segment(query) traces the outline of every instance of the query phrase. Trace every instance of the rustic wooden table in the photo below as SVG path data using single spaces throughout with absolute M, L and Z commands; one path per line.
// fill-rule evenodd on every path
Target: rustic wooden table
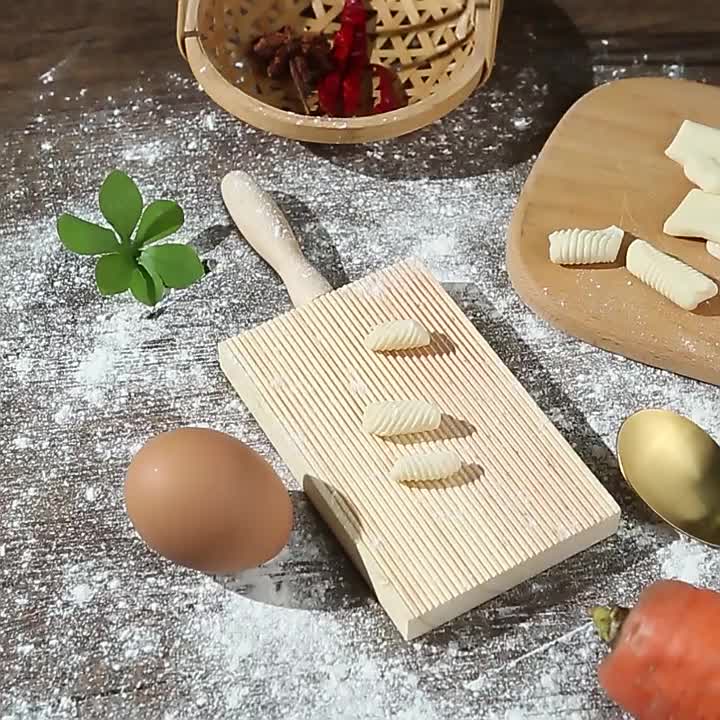
M 715 1 L 507 1 L 497 66 L 490 83 L 451 116 L 410 138 L 359 148 L 311 148 L 264 135 L 228 117 L 200 92 L 174 46 L 174 8 L 171 0 L 8 3 L 2 14 L 0 133 L 0 249 L 3 257 L 0 290 L 0 408 L 0 718 L 227 718 L 347 719 L 619 718 L 597 686 L 594 669 L 602 651 L 587 624 L 584 607 L 613 598 L 630 603 L 650 579 L 669 575 L 720 587 L 719 554 L 678 538 L 629 497 L 620 480 L 612 449 L 621 418 L 646 405 L 674 407 L 720 435 L 719 390 L 625 361 L 561 335 L 526 311 L 509 287 L 503 260 L 504 234 L 512 208 L 534 156 L 568 104 L 596 83 L 633 75 L 664 75 L 720 83 L 720 7 Z M 427 260 L 510 367 L 623 506 L 623 526 L 618 535 L 415 643 L 402 643 L 217 369 L 216 341 L 289 308 L 280 282 L 236 237 L 218 194 L 219 178 L 236 166 L 250 170 L 280 200 L 315 261 L 336 285 L 412 253 Z M 233 433 L 266 454 L 292 489 L 298 524 L 288 551 L 266 568 L 226 582 L 173 567 L 145 550 L 124 516 L 121 481 L 131 454 L 152 434 L 183 424 L 205 424 Z M 61 250 L 53 224 L 61 210 L 98 217 L 95 192 L 106 172 L 115 166 L 130 172 L 148 197 L 168 194 L 184 205 L 188 219 L 181 236 L 194 242 L 213 270 L 202 282 L 149 313 L 126 297 L 102 299 L 94 288 L 91 263 Z

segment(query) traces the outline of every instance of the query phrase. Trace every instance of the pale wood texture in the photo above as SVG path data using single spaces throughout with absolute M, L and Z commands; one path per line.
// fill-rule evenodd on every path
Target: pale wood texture
M 437 281 L 420 263 L 410 260 L 374 274 L 220 344 L 221 367 L 365 577 L 404 638 L 410 639 L 437 627 L 616 532 L 620 508 Z M 421 398 L 440 406 L 444 414 L 440 429 L 423 435 L 384 440 L 362 432 L 362 411 L 372 401 Z M 413 450 L 456 449 L 465 464 L 459 475 L 419 487 L 401 486 L 388 478 L 395 461 Z M 400 317 L 414 317 L 430 329 L 434 341 L 429 347 L 382 357 L 363 347 L 363 339 L 376 324 Z
M 320 295 L 332 290 L 331 286 L 303 255 L 296 236 L 284 215 L 272 197 L 260 187 L 246 172 L 232 171 L 223 178 L 221 185 L 223 200 L 233 220 L 245 239 L 281 277 L 295 306 L 308 302 Z
M 311 116 L 290 84 L 269 78 L 254 70 L 248 58 L 251 43 L 264 33 L 288 26 L 299 32 L 304 30 L 331 34 L 338 29 L 343 0 L 285 0 L 273 2 L 256 2 L 252 0 L 178 0 L 178 43 L 199 83 L 212 99 L 227 111 L 250 124 L 281 136 L 317 143 L 342 144 L 365 142 L 396 137 L 424 127 L 456 108 L 478 85 L 487 79 L 493 67 L 503 0 L 419 0 L 415 2 L 392 0 L 372 0 L 368 5 L 370 12 L 371 61 L 395 69 L 408 95 L 409 105 L 389 113 L 355 118 L 328 118 L 316 112 L 316 100 L 310 99 Z
M 715 384 L 720 384 L 720 296 L 689 312 L 678 307 L 630 275 L 623 265 L 627 244 L 634 237 L 641 237 L 719 282 L 720 263 L 706 251 L 703 241 L 670 237 L 662 232 L 663 225 L 692 187 L 681 167 L 663 154 L 685 118 L 720 127 L 720 89 L 688 81 L 644 78 L 618 81 L 595 89 L 577 102 L 554 130 L 537 160 L 523 190 L 510 227 L 507 248 L 507 267 L 514 287 L 526 303 L 550 323 L 581 340 L 644 363 Z M 564 227 L 601 228 L 615 223 L 626 231 L 625 243 L 615 265 L 581 268 L 557 266 L 549 261 L 548 234 Z
M 103 2 L 91 0 L 35 3 L 4 2 L 0 56 L 3 210 L 0 227 L 5 275 L 0 294 L 4 314 L 0 495 L 0 669 L 0 714 L 20 720 L 155 720 L 159 718 L 337 720 L 353 712 L 367 720 L 401 716 L 450 720 L 521 717 L 528 720 L 619 720 L 621 715 L 598 686 L 593 668 L 605 653 L 587 631 L 545 648 L 584 622 L 584 608 L 611 600 L 632 603 L 643 586 L 656 577 L 676 537 L 631 497 L 610 452 L 622 419 L 643 406 L 696 407 L 695 419 L 720 438 L 719 389 L 628 362 L 544 327 L 514 296 L 501 265 L 507 197 L 498 193 L 489 208 L 471 185 L 495 169 L 520 184 L 527 164 L 568 103 L 588 88 L 593 76 L 661 74 L 665 63 L 680 63 L 682 75 L 720 84 L 720 2 L 665 0 L 577 0 L 509 2 L 503 15 L 496 68 L 488 84 L 451 115 L 413 136 L 369 148 L 308 148 L 244 128 L 199 91 L 174 42 L 174 0 Z M 283 467 L 216 367 L 215 340 L 271 318 L 288 308 L 287 295 L 270 269 L 240 248 L 215 192 L 223 172 L 243 161 L 278 199 L 317 265 L 337 285 L 366 273 L 405 254 L 409 246 L 391 241 L 369 248 L 378 228 L 369 210 L 384 194 L 387 213 L 417 202 L 416 241 L 438 216 L 435 204 L 422 206 L 425 184 L 441 178 L 443 205 L 475 214 L 478 228 L 460 232 L 453 258 L 473 258 L 473 276 L 451 293 L 505 362 L 624 507 L 622 532 L 408 646 L 377 607 L 302 493 L 293 490 L 297 527 L 290 556 L 271 572 L 233 583 L 248 616 L 228 616 L 209 599 L 203 579 L 152 556 L 130 532 L 122 504 L 122 479 L 132 451 L 149 436 L 184 423 L 207 424 L 240 436 Z M 127 148 L 161 148 L 162 163 L 138 156 L 122 165 L 148 191 L 164 188 L 186 208 L 187 225 L 179 238 L 193 239 L 204 258 L 216 266 L 208 279 L 184 291 L 154 323 L 162 326 L 154 340 L 126 346 L 118 360 L 129 370 L 102 408 L 88 407 L 80 396 L 73 348 L 104 346 L 109 301 L 95 292 L 89 265 L 68 253 L 38 264 L 57 211 L 79 209 L 80 196 L 93 203 L 101 180 Z M 316 610 L 258 607 L 270 582 Z M 93 600 L 77 607 L 65 598 L 76 583 L 90 583 Z M 194 133 L 204 115 L 215 117 L 216 129 L 198 138 Z M 512 124 L 516 106 L 533 122 L 528 130 Z M 39 443 L 20 452 L 12 441 L 28 434 Z M 55 416 L 69 401 L 73 415 L 59 426 Z M 378 672 L 360 681 L 369 653 Z M 50 85 L 37 78 L 61 62 Z M 350 665 L 350 676 L 337 684 L 333 672 Z M 202 631 L 204 623 L 217 624 L 225 638 Z M 305 655 L 296 652 L 300 632 L 308 639 Z M 88 486 L 98 491 L 94 504 L 84 500 Z M 484 682 L 472 693 L 466 686 L 481 675 Z M 417 696 L 429 698 L 431 708 L 414 704 Z M 255 634 L 250 654 L 238 653 Z M 237 706 L 237 691 L 250 689 Z M 539 86 L 549 88 L 540 105 Z

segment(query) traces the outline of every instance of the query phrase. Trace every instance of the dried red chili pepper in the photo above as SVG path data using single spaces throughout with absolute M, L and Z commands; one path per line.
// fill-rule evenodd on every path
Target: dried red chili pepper
M 373 113 L 382 113 L 394 110 L 407 104 L 407 96 L 397 74 L 393 71 L 381 65 L 373 64 L 371 69 L 379 82 L 379 91 L 380 97 L 373 109 Z
M 367 66 L 360 66 L 348 72 L 343 81 L 343 95 L 344 111 L 347 116 L 355 116 L 371 114 L 373 107 L 373 79 L 372 71 L 369 65 Z
M 336 69 L 324 77 L 319 84 L 318 100 L 321 110 L 330 116 L 354 116 L 362 114 L 386 112 L 407 104 L 407 99 L 396 74 L 392 71 L 380 65 L 371 65 L 369 55 L 366 25 L 367 15 L 364 0 L 345 0 L 340 19 L 340 29 L 335 33 L 332 52 L 336 65 Z M 372 80 L 373 74 L 378 77 L 380 98 L 373 108 L 372 104 Z
M 333 55 L 340 68 L 344 69 L 347 62 L 351 59 L 365 63 L 369 62 L 368 54 L 366 29 L 367 17 L 364 0 L 346 0 L 340 18 L 341 26 L 335 35 L 333 45 Z
M 363 88 L 368 87 L 368 83 L 363 81 L 364 69 L 369 66 L 366 26 L 367 16 L 363 0 L 346 0 L 340 18 L 341 27 L 334 35 L 332 52 L 336 65 L 336 70 L 325 77 L 320 83 L 318 97 L 320 107 L 325 113 L 335 116 L 348 116 L 356 114 L 363 105 L 362 98 Z
M 334 71 L 323 77 L 318 86 L 318 103 L 323 112 L 331 116 L 341 116 L 342 112 L 341 103 L 342 76 L 340 71 Z

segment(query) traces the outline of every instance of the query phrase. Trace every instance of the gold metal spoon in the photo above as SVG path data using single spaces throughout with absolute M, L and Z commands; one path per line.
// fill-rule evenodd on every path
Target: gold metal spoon
M 621 471 L 626 481 L 654 512 L 679 531 L 711 546 L 720 547 L 720 447 L 707 433 L 690 420 L 672 411 L 651 409 L 635 413 L 625 420 L 618 435 L 617 452 Z

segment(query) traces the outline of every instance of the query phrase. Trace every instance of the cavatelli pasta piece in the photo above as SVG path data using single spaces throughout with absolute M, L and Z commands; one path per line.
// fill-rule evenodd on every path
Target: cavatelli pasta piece
M 706 241 L 706 249 L 709 254 L 718 259 L 720 259 L 720 243 L 710 241 Z
M 718 288 L 714 281 L 687 264 L 659 250 L 644 240 L 636 239 L 631 244 L 627 252 L 626 267 L 630 273 L 665 297 L 686 310 L 693 310 L 701 303 L 715 296 L 718 292 Z
M 703 191 L 708 193 L 720 195 L 720 160 L 712 157 L 698 154 L 689 157 L 686 161 L 683 167 L 687 179 L 694 183 Z
M 718 220 L 720 213 L 720 195 L 711 194 L 695 188 L 690 190 L 677 208 L 666 220 L 663 227 L 663 232 L 672 236 L 694 238 L 700 238 L 715 242 L 720 242 L 720 224 Z
M 412 349 L 428 345 L 431 341 L 430 335 L 426 328 L 416 320 L 408 319 L 400 319 L 383 323 L 372 330 L 366 337 L 364 343 L 366 348 L 377 352 Z
M 700 154 L 720 159 L 720 129 L 685 119 L 681 125 L 671 143 L 664 152 L 667 156 L 681 165 L 685 164 L 689 158 Z
M 439 408 L 433 404 L 422 400 L 398 400 L 374 403 L 366 408 L 362 422 L 363 428 L 368 433 L 382 437 L 396 435 L 401 435 L 431 431 L 437 429 L 441 425 L 442 414 Z
M 620 228 L 614 225 L 606 228 L 597 230 L 587 229 L 568 229 L 555 231 L 549 235 L 550 252 L 550 258 L 553 263 L 571 265 L 581 264 L 610 263 L 616 261 L 625 232 Z
M 419 482 L 427 482 L 444 479 L 458 473 L 462 466 L 462 461 L 458 454 L 452 451 L 431 451 L 423 453 L 412 453 L 397 460 L 390 473 L 390 479 L 398 483 Z

